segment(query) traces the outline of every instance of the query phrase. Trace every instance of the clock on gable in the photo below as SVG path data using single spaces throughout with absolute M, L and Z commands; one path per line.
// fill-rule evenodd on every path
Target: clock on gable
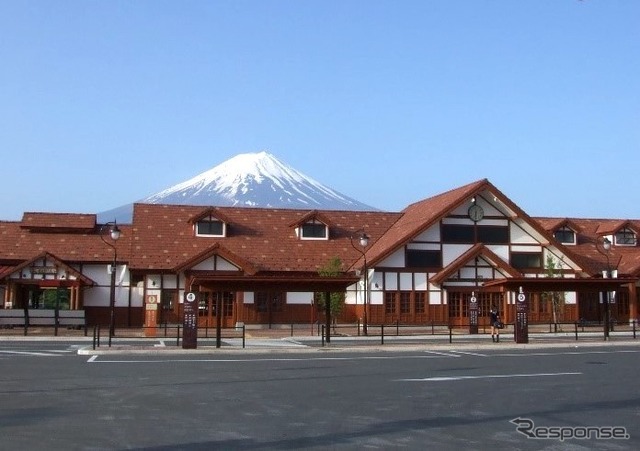
M 480 205 L 474 204 L 468 208 L 468 215 L 471 220 L 475 222 L 482 220 L 484 216 L 484 211 L 483 209 Z

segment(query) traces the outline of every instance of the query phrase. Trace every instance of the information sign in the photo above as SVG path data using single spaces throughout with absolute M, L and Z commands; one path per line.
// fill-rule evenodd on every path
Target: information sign
M 519 292 L 516 297 L 516 317 L 514 335 L 516 343 L 528 343 L 528 301 L 523 291 L 522 287 L 519 287 Z
M 191 292 L 185 293 L 184 304 L 183 332 L 182 349 L 193 349 L 197 348 L 197 331 L 198 309 L 197 297 L 195 293 Z
M 469 300 L 469 306 L 468 310 L 469 314 L 469 323 L 470 327 L 469 332 L 471 334 L 478 334 L 478 317 L 479 315 L 478 302 L 474 292 L 473 291 Z

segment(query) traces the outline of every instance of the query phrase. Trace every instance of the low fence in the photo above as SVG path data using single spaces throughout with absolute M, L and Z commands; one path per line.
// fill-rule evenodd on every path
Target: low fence
M 339 337 L 344 345 L 352 345 L 393 342 L 427 343 L 431 338 L 451 343 L 476 341 L 490 332 L 490 325 L 479 325 L 477 334 L 471 333 L 469 324 L 451 324 L 444 322 L 431 322 L 420 325 L 410 325 L 398 322 L 389 324 L 367 324 L 366 333 L 363 323 L 331 324 L 330 337 Z M 82 333 L 88 336 L 83 311 L 67 311 L 59 310 L 57 316 L 54 310 L 29 310 L 26 316 L 21 309 L 0 309 L 0 335 L 52 335 L 77 336 Z M 529 323 L 529 337 L 535 340 L 553 339 L 574 341 L 630 338 L 637 339 L 638 321 L 623 324 L 611 322 L 606 334 L 603 322 L 578 321 L 553 323 Z M 215 339 L 215 346 L 220 348 L 222 339 L 238 339 L 245 349 L 247 338 L 317 337 L 317 341 L 305 342 L 325 346 L 327 335 L 324 323 L 303 324 L 280 324 L 268 326 L 249 326 L 223 327 L 218 334 L 217 327 L 198 327 L 198 339 Z M 153 327 L 116 327 L 113 335 L 109 337 L 108 326 L 93 326 L 93 348 L 100 347 L 108 339 L 139 339 L 147 342 L 151 339 L 175 340 L 175 345 L 180 347 L 184 329 L 182 324 L 164 324 Z M 506 324 L 501 334 L 511 337 L 514 331 L 514 323 Z
M 181 346 L 183 337 L 184 327 L 180 324 L 164 324 L 156 326 L 148 326 L 132 328 L 114 328 L 114 334 L 109 337 L 109 327 L 104 327 L 109 346 L 111 346 L 113 339 L 124 340 L 134 340 L 139 339 L 145 341 L 163 339 L 175 341 L 177 347 Z M 240 339 L 242 348 L 246 348 L 246 327 L 244 325 L 235 327 L 222 327 L 218 334 L 218 329 L 214 327 L 198 327 L 197 332 L 198 339 L 215 339 L 215 346 L 220 349 L 222 339 Z M 93 331 L 93 349 L 99 348 L 105 338 L 102 326 L 94 326 Z
M 492 328 L 488 325 L 477 326 L 477 332 L 472 333 L 470 324 L 459 324 L 455 325 L 435 322 L 420 326 L 412 325 L 406 325 L 398 323 L 391 324 L 368 324 L 366 328 L 366 337 L 379 338 L 379 344 L 385 345 L 385 338 L 404 337 L 447 337 L 450 344 L 456 341 L 469 341 L 470 337 L 489 333 Z M 611 333 L 617 332 L 616 336 L 636 339 L 638 324 L 636 320 L 627 325 L 610 323 L 608 333 L 605 334 L 603 322 L 597 322 L 575 321 L 575 322 L 541 323 L 528 324 L 528 334 L 540 338 L 568 338 L 577 340 L 599 338 L 600 332 L 604 340 L 611 337 Z M 354 333 L 354 325 L 332 325 L 329 336 L 348 337 L 365 335 L 364 328 L 359 322 L 356 327 L 357 332 Z M 321 345 L 325 346 L 326 336 L 326 326 L 318 324 L 318 334 L 321 339 Z M 506 323 L 499 333 L 510 335 L 514 334 L 514 323 Z

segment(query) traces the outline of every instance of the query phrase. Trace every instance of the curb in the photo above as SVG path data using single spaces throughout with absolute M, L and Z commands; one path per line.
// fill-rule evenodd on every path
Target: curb
M 434 343 L 420 344 L 392 343 L 381 345 L 356 344 L 347 346 L 333 343 L 323 347 L 313 346 L 284 344 L 278 340 L 271 340 L 274 342 L 261 345 L 249 345 L 245 348 L 229 345 L 224 345 L 219 348 L 212 346 L 201 346 L 195 349 L 184 349 L 173 346 L 151 346 L 115 345 L 110 348 L 102 347 L 94 350 L 91 346 L 78 349 L 77 355 L 189 355 L 216 354 L 220 355 L 239 354 L 307 354 L 389 352 L 425 352 L 499 350 L 556 349 L 563 349 L 636 347 L 640 349 L 640 342 L 632 340 L 609 341 L 555 342 L 532 342 L 524 344 L 511 342 L 487 343 Z

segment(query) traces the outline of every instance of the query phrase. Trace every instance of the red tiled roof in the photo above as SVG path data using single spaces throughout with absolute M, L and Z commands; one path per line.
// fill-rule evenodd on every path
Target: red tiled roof
M 45 252 L 49 252 L 65 262 L 110 262 L 113 258 L 113 250 L 101 240 L 99 230 L 95 228 L 89 232 L 81 232 L 75 231 L 71 232 L 47 233 L 39 229 L 23 228 L 21 222 L 0 222 L 0 261 L 18 262 L 31 259 Z M 131 225 L 121 225 L 121 237 L 116 243 L 117 252 L 119 261 L 124 262 L 128 261 L 130 247 L 129 242 L 131 235 Z M 110 241 L 110 237 L 105 239 Z
M 210 215 L 227 224 L 231 221 L 227 218 L 225 214 L 220 211 L 220 208 L 216 207 L 207 207 L 197 213 L 189 219 L 189 223 L 195 223 L 204 218 Z
M 579 227 L 577 238 L 577 244 L 573 246 L 568 245 L 564 247 L 570 253 L 576 255 L 579 263 L 584 269 L 592 275 L 598 275 L 610 265 L 612 269 L 618 269 L 619 275 L 640 276 L 640 246 L 612 246 L 609 252 L 609 264 L 607 258 L 596 246 L 596 242 L 603 234 L 613 233 L 626 225 L 635 231 L 640 229 L 640 220 L 598 219 L 590 219 L 568 218 L 571 222 Z M 535 218 L 536 221 L 546 227 L 557 218 Z
M 374 243 L 368 251 L 368 259 L 371 264 L 375 264 L 387 257 L 401 246 L 412 240 L 416 236 L 433 225 L 449 212 L 454 209 L 464 201 L 472 196 L 488 184 L 488 180 L 484 179 L 452 190 L 410 205 L 402 211 L 402 214 L 385 235 L 378 240 L 373 240 Z
M 475 196 L 489 194 L 513 219 L 525 222 L 564 252 L 589 274 L 596 275 L 607 266 L 606 258 L 595 246 L 596 239 L 605 231 L 615 231 L 625 226 L 640 232 L 640 220 L 556 218 L 531 218 L 487 180 L 483 179 L 409 205 L 401 212 L 312 211 L 279 209 L 134 204 L 134 225 L 121 225 L 121 239 L 116 243 L 119 262 L 128 262 L 132 269 L 170 271 L 186 269 L 213 254 L 221 255 L 251 272 L 315 273 L 333 257 L 341 258 L 345 271 L 362 265 L 362 250 L 356 243 L 353 247 L 349 237 L 362 229 L 371 237 L 366 256 L 371 265 L 378 264 L 384 259 Z M 0 265 L 9 268 L 47 252 L 66 262 L 110 262 L 114 251 L 101 239 L 99 226 L 92 215 L 26 212 L 20 222 L 0 221 Z M 640 276 L 640 246 L 613 246 L 609 256 L 610 266 L 619 269 L 620 275 Z M 211 212 L 228 224 L 227 237 L 195 237 L 192 221 L 204 212 Z M 317 217 L 330 226 L 330 240 L 300 240 L 291 226 L 310 218 Z M 578 232 L 577 246 L 563 246 L 555 242 L 550 232 L 565 223 Z
M 302 225 L 308 222 L 308 221 L 316 219 L 317 220 L 328 226 L 332 225 L 331 221 L 326 215 L 322 213 L 317 210 L 314 210 L 309 212 L 300 218 L 299 218 L 293 223 L 288 226 L 291 227 L 297 227 Z
M 75 230 L 84 231 L 90 231 L 96 228 L 96 214 L 90 214 L 54 213 L 34 212 L 24 212 L 22 220 L 21 227 L 33 230 L 38 230 L 54 232 L 70 232 Z
M 364 228 L 374 241 L 379 238 L 400 215 L 396 213 L 341 211 L 323 211 L 321 215 L 331 222 L 330 240 L 303 240 L 296 237 L 295 232 L 290 226 L 309 213 L 303 210 L 228 207 L 217 208 L 231 221 L 225 238 L 195 236 L 192 225 L 188 220 L 203 210 L 200 206 L 134 204 L 134 217 L 132 233 L 130 266 L 137 269 L 172 270 L 203 255 L 217 243 L 228 252 L 243 259 L 257 271 L 301 271 L 316 272 L 332 258 L 337 257 L 341 259 L 346 271 L 361 254 L 352 247 L 349 238 L 355 231 Z
M 563 227 L 568 227 L 575 232 L 580 232 L 581 228 L 575 221 L 569 218 L 536 218 L 535 220 L 547 231 L 552 234 L 556 231 Z

